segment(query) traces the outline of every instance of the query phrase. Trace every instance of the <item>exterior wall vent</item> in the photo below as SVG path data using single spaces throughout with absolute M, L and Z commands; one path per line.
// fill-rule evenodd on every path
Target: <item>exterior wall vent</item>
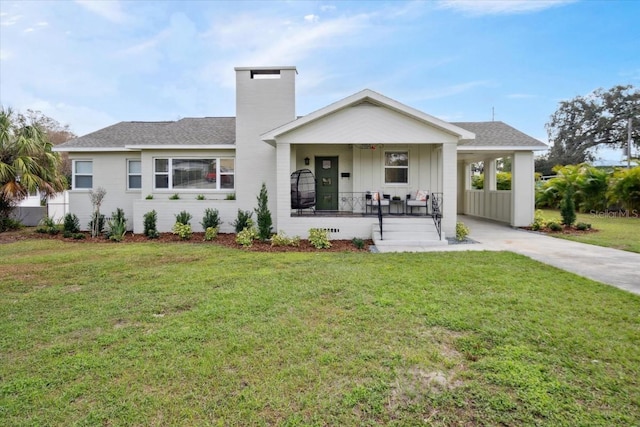
M 264 70 L 251 70 L 250 75 L 252 80 L 253 79 L 279 79 L 280 77 L 280 70 L 276 70 L 266 69 Z

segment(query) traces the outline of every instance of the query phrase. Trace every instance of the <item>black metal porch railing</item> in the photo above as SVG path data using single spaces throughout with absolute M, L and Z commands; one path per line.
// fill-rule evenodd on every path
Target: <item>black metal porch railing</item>
M 442 215 L 443 193 L 432 193 L 431 196 L 432 212 L 432 216 L 438 235 L 441 240 L 442 237 L 442 227 L 441 225 Z

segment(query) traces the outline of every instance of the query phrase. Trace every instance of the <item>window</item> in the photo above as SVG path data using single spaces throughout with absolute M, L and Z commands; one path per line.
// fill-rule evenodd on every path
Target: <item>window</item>
M 72 179 L 73 189 L 90 189 L 93 187 L 92 182 L 93 178 L 92 161 L 90 160 L 75 160 L 73 163 L 73 174 Z
M 399 152 L 385 152 L 385 183 L 392 184 L 404 184 L 408 183 L 408 152 L 405 151 Z
M 127 165 L 127 188 L 130 190 L 141 189 L 141 160 L 128 160 Z
M 235 160 L 231 158 L 184 159 L 164 158 L 157 158 L 154 162 L 154 185 L 155 189 L 190 189 L 205 190 L 234 189 Z

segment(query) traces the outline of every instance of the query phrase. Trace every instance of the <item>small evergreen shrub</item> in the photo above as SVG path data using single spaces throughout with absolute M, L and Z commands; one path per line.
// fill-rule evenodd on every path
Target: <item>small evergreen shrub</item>
M 179 200 L 180 198 L 179 194 L 177 193 L 175 193 L 169 197 L 169 200 Z
M 191 238 L 193 233 L 192 230 L 191 226 L 188 224 L 184 224 L 180 222 L 176 222 L 174 225 L 172 230 L 174 234 L 178 235 L 181 239 L 186 240 L 192 239 Z
M 562 230 L 563 228 L 561 224 L 559 223 L 554 221 L 550 221 L 547 225 L 548 228 L 552 231 L 557 232 Z
M 147 200 L 151 200 L 155 197 L 151 194 L 150 194 L 148 195 L 147 195 L 145 199 Z
M 309 230 L 309 237 L 308 239 L 311 245 L 318 249 L 326 249 L 331 247 L 331 244 L 329 240 L 329 232 L 325 229 L 313 228 Z
M 190 225 L 190 220 L 192 219 L 192 215 L 186 211 L 183 210 L 178 214 L 175 215 L 176 223 L 180 223 L 184 225 Z
M 205 196 L 203 194 L 199 194 L 196 196 L 196 200 L 205 200 Z
M 280 233 L 276 234 L 271 237 L 271 246 L 289 246 L 298 247 L 300 244 L 300 236 L 289 237 L 283 232 Z
M 200 223 L 205 230 L 208 228 L 218 228 L 221 222 L 219 217 L 219 213 L 217 209 L 207 208 L 205 210 L 203 218 L 201 223 Z
M 259 195 L 257 198 L 258 206 L 255 210 L 258 228 L 258 234 L 261 241 L 266 241 L 271 237 L 272 231 L 272 219 L 270 211 L 268 208 L 268 195 L 266 185 L 263 181 Z
M 232 224 L 234 227 L 236 233 L 240 233 L 243 230 L 247 228 L 252 228 L 254 224 L 252 218 L 252 212 L 248 211 L 243 211 L 239 209 L 236 220 Z
M 581 231 L 585 231 L 591 229 L 591 224 L 582 222 L 579 222 L 576 224 L 576 228 Z
M 225 200 L 236 200 L 236 194 L 234 193 L 229 193 L 225 196 Z
M 80 231 L 80 223 L 78 218 L 75 214 L 67 213 L 64 218 L 63 227 L 64 232 L 71 234 L 76 233 Z
M 365 244 L 364 240 L 363 240 L 359 238 L 354 238 L 352 239 L 352 243 L 357 249 L 361 250 L 364 249 Z
M 144 231 L 143 233 L 147 238 L 152 239 L 158 238 L 159 236 L 156 225 L 157 221 L 157 214 L 155 210 L 150 211 L 144 214 Z
M 46 234 L 55 235 L 60 232 L 60 228 L 53 218 L 47 216 L 42 219 L 36 229 L 36 232 Z
M 236 243 L 237 243 L 244 247 L 251 247 L 253 242 L 258 236 L 257 232 L 254 227 L 245 228 L 238 233 L 236 237 Z
M 216 238 L 218 234 L 219 230 L 218 227 L 207 227 L 205 231 L 204 240 L 206 241 L 210 241 Z
M 572 187 L 569 186 L 566 191 L 560 205 L 561 216 L 562 220 L 562 224 L 568 227 L 572 225 L 576 220 L 576 215 L 575 204 L 573 199 L 574 193 Z
M 463 223 L 461 222 L 457 222 L 456 225 L 456 240 L 459 241 L 464 241 L 470 232 L 469 228 Z

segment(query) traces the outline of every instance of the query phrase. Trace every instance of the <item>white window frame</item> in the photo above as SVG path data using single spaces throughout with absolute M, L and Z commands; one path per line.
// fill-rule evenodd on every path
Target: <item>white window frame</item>
M 142 164 L 141 159 L 127 159 L 127 190 L 135 191 L 140 190 L 141 190 L 142 186 L 142 168 L 141 170 Z M 140 177 L 140 186 L 138 187 L 132 187 L 131 184 L 131 177 L 137 177 L 135 176 Z M 134 172 L 136 173 L 131 172 L 131 170 L 130 166 L 132 162 L 137 162 L 140 166 L 140 172 Z
M 235 171 L 236 161 L 235 157 L 224 156 L 191 157 L 153 157 L 153 189 L 157 191 L 193 191 L 231 191 L 235 190 Z M 173 188 L 173 160 L 215 160 L 216 164 L 216 176 L 218 177 L 215 188 Z M 222 180 L 221 176 L 234 176 L 234 183 L 233 188 L 222 188 L 221 185 Z M 221 160 L 229 160 L 233 161 L 233 172 L 221 172 Z M 166 160 L 168 164 L 167 172 L 156 172 L 156 160 Z M 167 176 L 168 187 L 156 187 L 156 176 Z
M 409 182 L 409 150 L 386 150 L 383 154 L 383 173 L 385 185 L 402 185 L 406 186 Z M 387 169 L 404 169 L 407 171 L 406 174 L 407 179 L 406 182 L 387 182 L 387 178 L 386 173 Z M 387 153 L 401 153 L 406 155 L 407 161 L 407 165 L 397 166 L 387 165 Z
M 74 190 L 78 189 L 79 190 L 89 190 L 93 188 L 93 159 L 78 159 L 73 161 L 72 168 L 72 185 L 73 183 L 72 189 Z M 89 163 L 91 166 L 91 173 L 77 173 L 77 167 L 79 163 Z M 80 187 L 77 185 L 78 177 L 91 177 L 91 186 L 87 187 Z

